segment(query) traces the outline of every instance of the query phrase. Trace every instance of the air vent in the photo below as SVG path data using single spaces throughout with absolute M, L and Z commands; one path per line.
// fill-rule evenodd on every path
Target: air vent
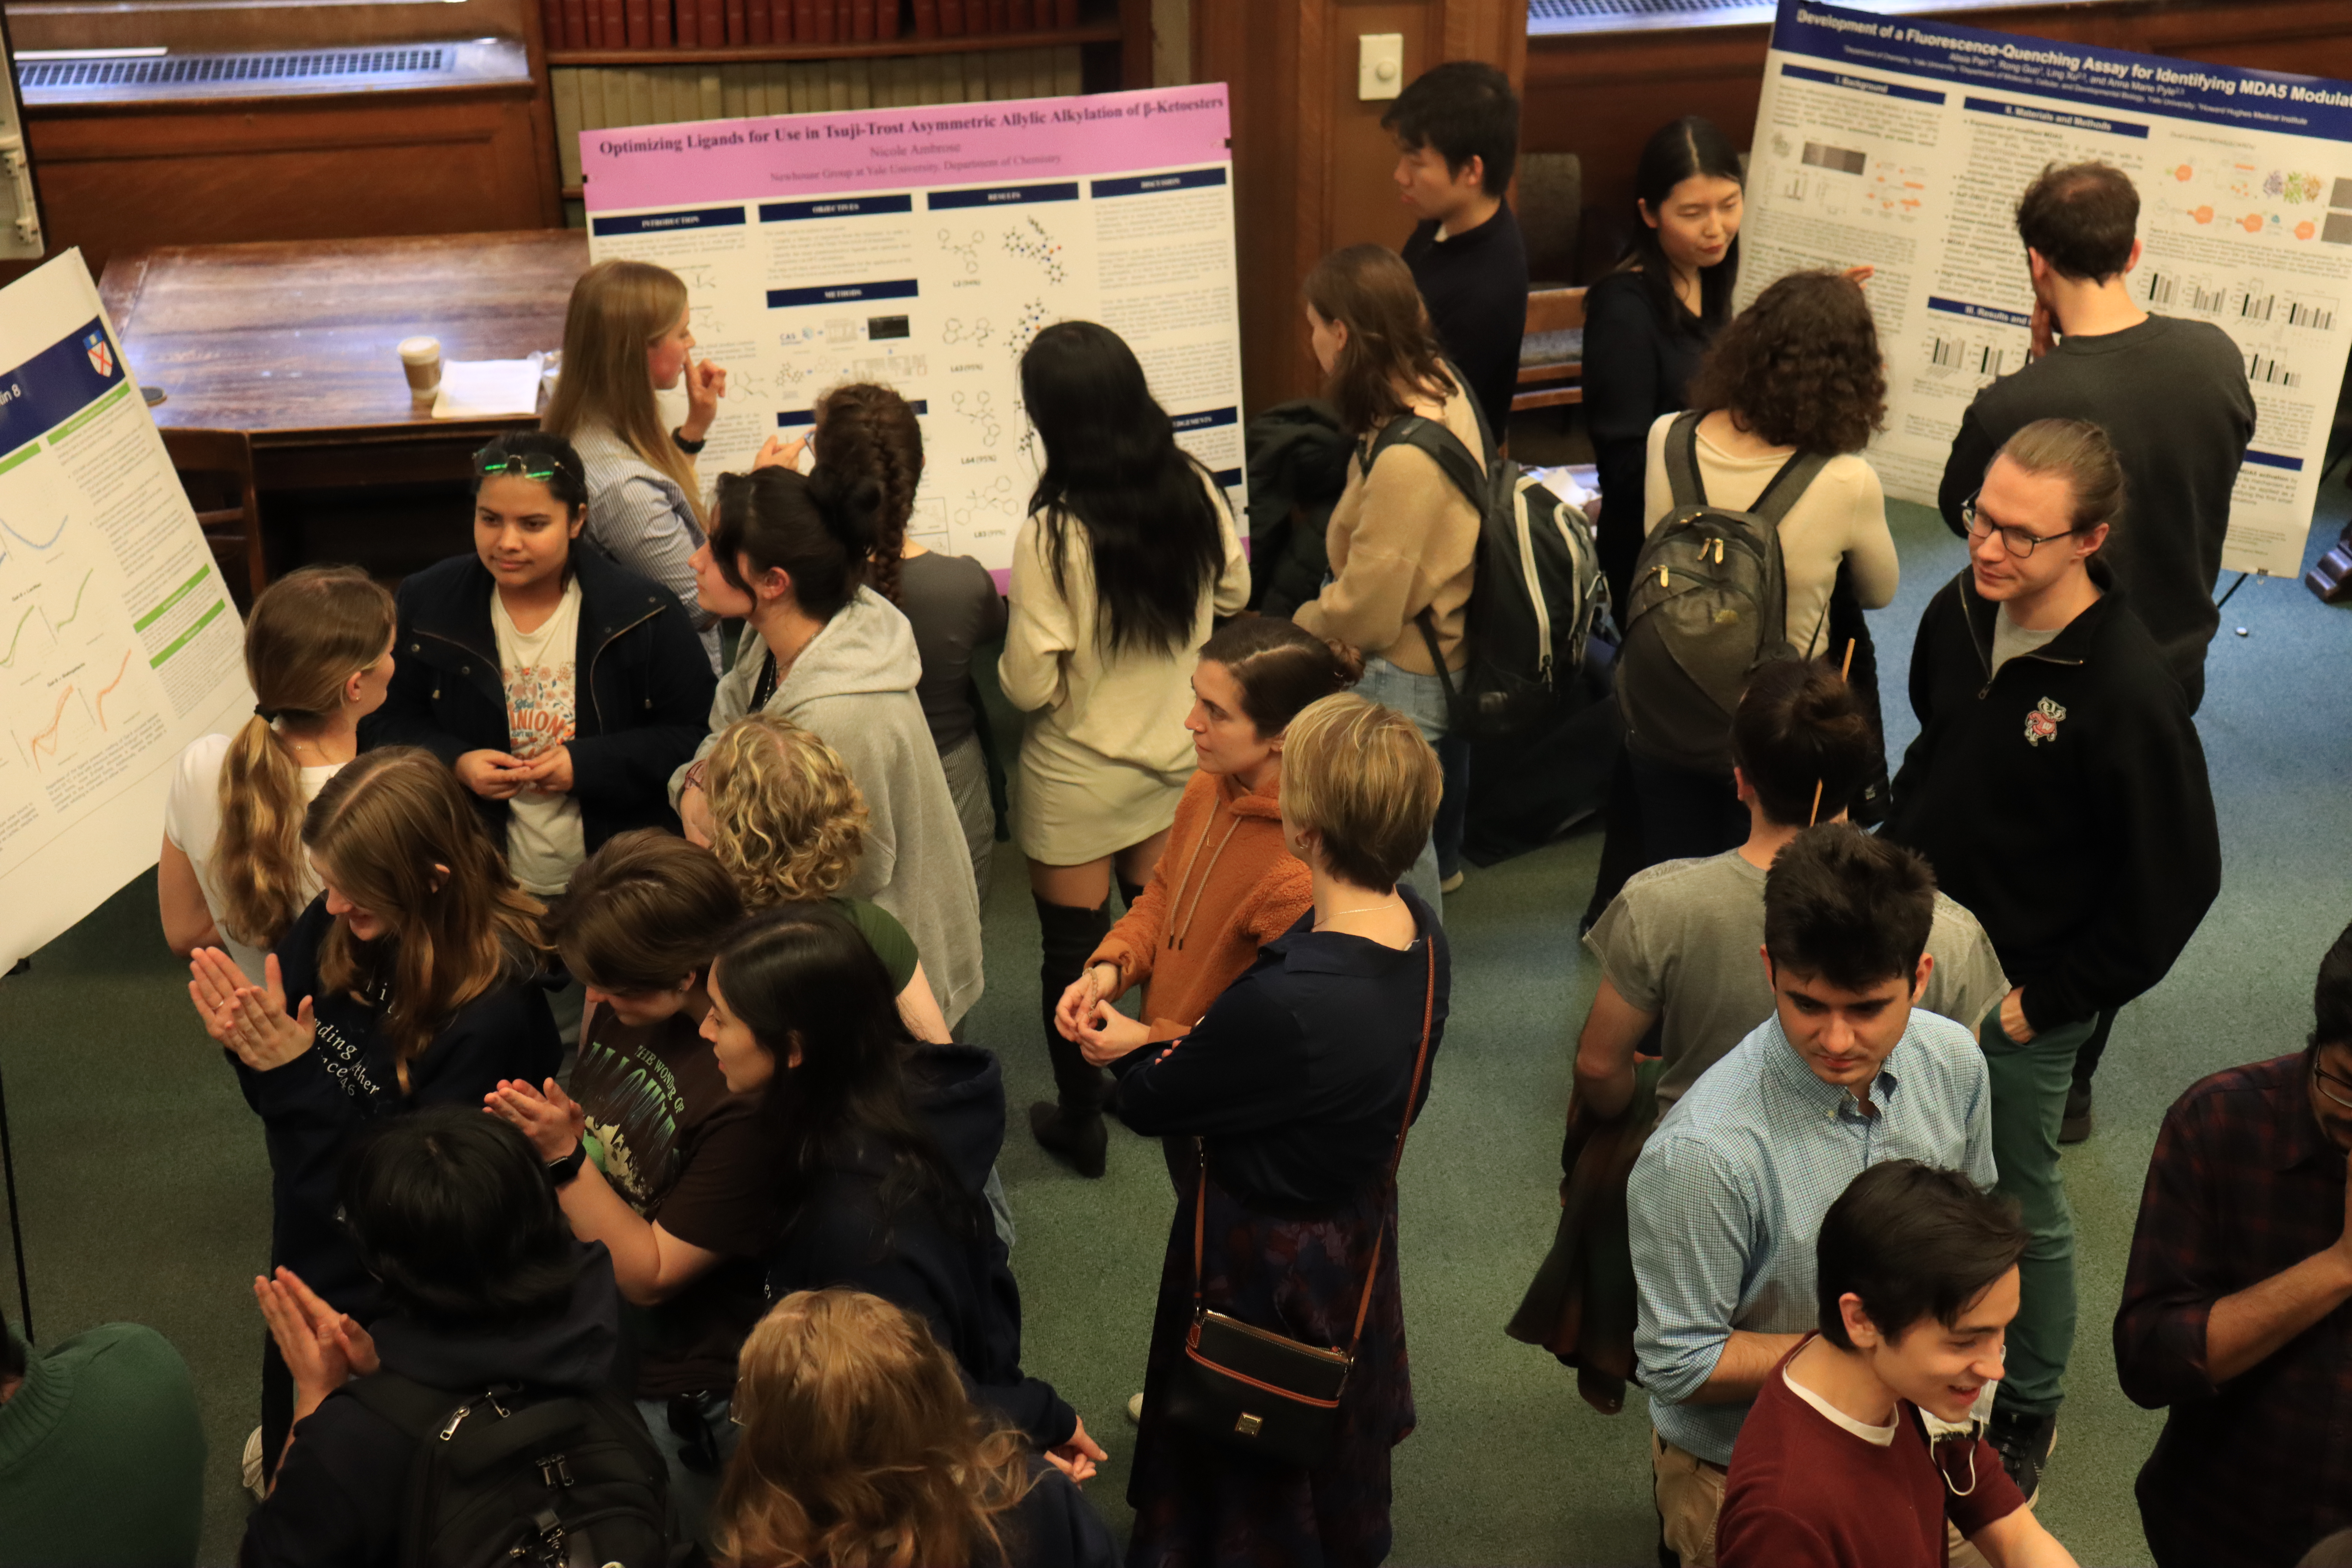
M 1734 0 L 1529 0 L 1530 21 L 1559 21 L 1700 15 L 1756 8 L 1751 5 L 1742 5 Z
M 516 40 L 488 38 L 393 44 L 372 47 L 324 47 L 262 52 L 176 52 L 57 55 L 16 61 L 17 80 L 28 105 L 353 94 L 530 81 L 527 55 Z
M 278 82 L 334 77 L 440 74 L 446 69 L 447 51 L 438 47 L 389 48 L 362 51 L 316 50 L 258 54 L 184 56 L 123 59 L 36 60 L 19 66 L 19 84 L 26 89 L 116 87 L 195 86 Z

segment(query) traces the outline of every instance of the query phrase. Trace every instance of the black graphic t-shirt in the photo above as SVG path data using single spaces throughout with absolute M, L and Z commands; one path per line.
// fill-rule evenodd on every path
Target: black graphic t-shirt
M 720 1255 L 720 1261 L 664 1303 L 627 1312 L 640 1356 L 636 1393 L 644 1399 L 730 1388 L 739 1348 L 762 1310 L 761 1260 L 772 1238 L 771 1184 L 750 1097 L 730 1096 L 710 1046 L 699 1037 L 698 1021 L 684 1012 L 654 1026 L 629 1026 L 600 1008 L 584 1034 L 569 1090 L 586 1113 L 589 1151 L 608 1183 L 646 1217 L 686 1243 Z

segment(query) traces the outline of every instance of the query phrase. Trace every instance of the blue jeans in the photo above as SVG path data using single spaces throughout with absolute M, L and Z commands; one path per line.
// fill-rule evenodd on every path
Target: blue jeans
M 2074 1216 L 2061 1174 L 2058 1136 L 2077 1051 L 2095 1027 L 2095 1017 L 2051 1026 L 2022 1046 L 2008 1037 L 1996 1005 L 1980 1023 L 1979 1042 L 1988 1064 L 1991 1099 L 1991 1136 L 1998 1173 L 1996 1192 L 2017 1202 L 2030 1238 L 2020 1262 L 2021 1307 L 2008 1331 L 2006 1373 L 1996 1399 L 1999 1411 L 2034 1415 L 2052 1414 L 2061 1405 L 2077 1318 Z
M 1449 718 L 1443 682 L 1435 676 L 1413 673 L 1376 656 L 1366 656 L 1364 675 L 1355 689 L 1360 695 L 1394 710 L 1412 720 L 1445 764 L 1448 747 L 1458 744 L 1445 732 Z M 1433 835 L 1401 881 L 1411 887 L 1443 921 L 1442 862 L 1444 851 L 1435 831 L 1447 821 L 1446 805 L 1460 805 L 1464 795 L 1449 773 Z M 1458 857 L 1462 819 L 1458 809 L 1453 819 L 1454 849 Z M 1464 746 L 1462 766 L 1466 785 L 1466 750 Z
M 705 1395 L 698 1403 L 700 1415 L 713 1439 L 718 1468 L 708 1474 L 688 1468 L 682 1458 L 683 1442 L 668 1423 L 667 1400 L 638 1399 L 635 1403 L 656 1448 L 661 1452 L 669 1472 L 671 1507 L 675 1529 L 690 1534 L 708 1552 L 712 1551 L 710 1523 L 721 1474 L 741 1432 L 730 1418 L 730 1394 L 719 1393 Z

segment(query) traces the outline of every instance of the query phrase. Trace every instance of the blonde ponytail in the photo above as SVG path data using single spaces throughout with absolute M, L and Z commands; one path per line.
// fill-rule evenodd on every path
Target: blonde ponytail
M 302 567 L 272 584 L 257 598 L 247 626 L 245 657 L 248 681 L 257 696 L 257 712 L 232 736 L 217 783 L 221 826 L 210 862 L 221 898 L 223 933 L 254 947 L 272 947 L 300 911 L 308 880 L 300 839 L 305 810 L 299 764 L 271 720 L 321 721 L 339 710 L 345 681 L 381 659 L 394 632 L 395 612 L 391 595 L 356 566 Z

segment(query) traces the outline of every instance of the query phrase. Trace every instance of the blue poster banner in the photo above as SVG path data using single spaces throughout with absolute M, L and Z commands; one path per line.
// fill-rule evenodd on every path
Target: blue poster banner
M 123 382 L 124 370 L 100 321 L 93 319 L 48 348 L 0 374 L 0 457 L 5 457 L 59 425 Z

